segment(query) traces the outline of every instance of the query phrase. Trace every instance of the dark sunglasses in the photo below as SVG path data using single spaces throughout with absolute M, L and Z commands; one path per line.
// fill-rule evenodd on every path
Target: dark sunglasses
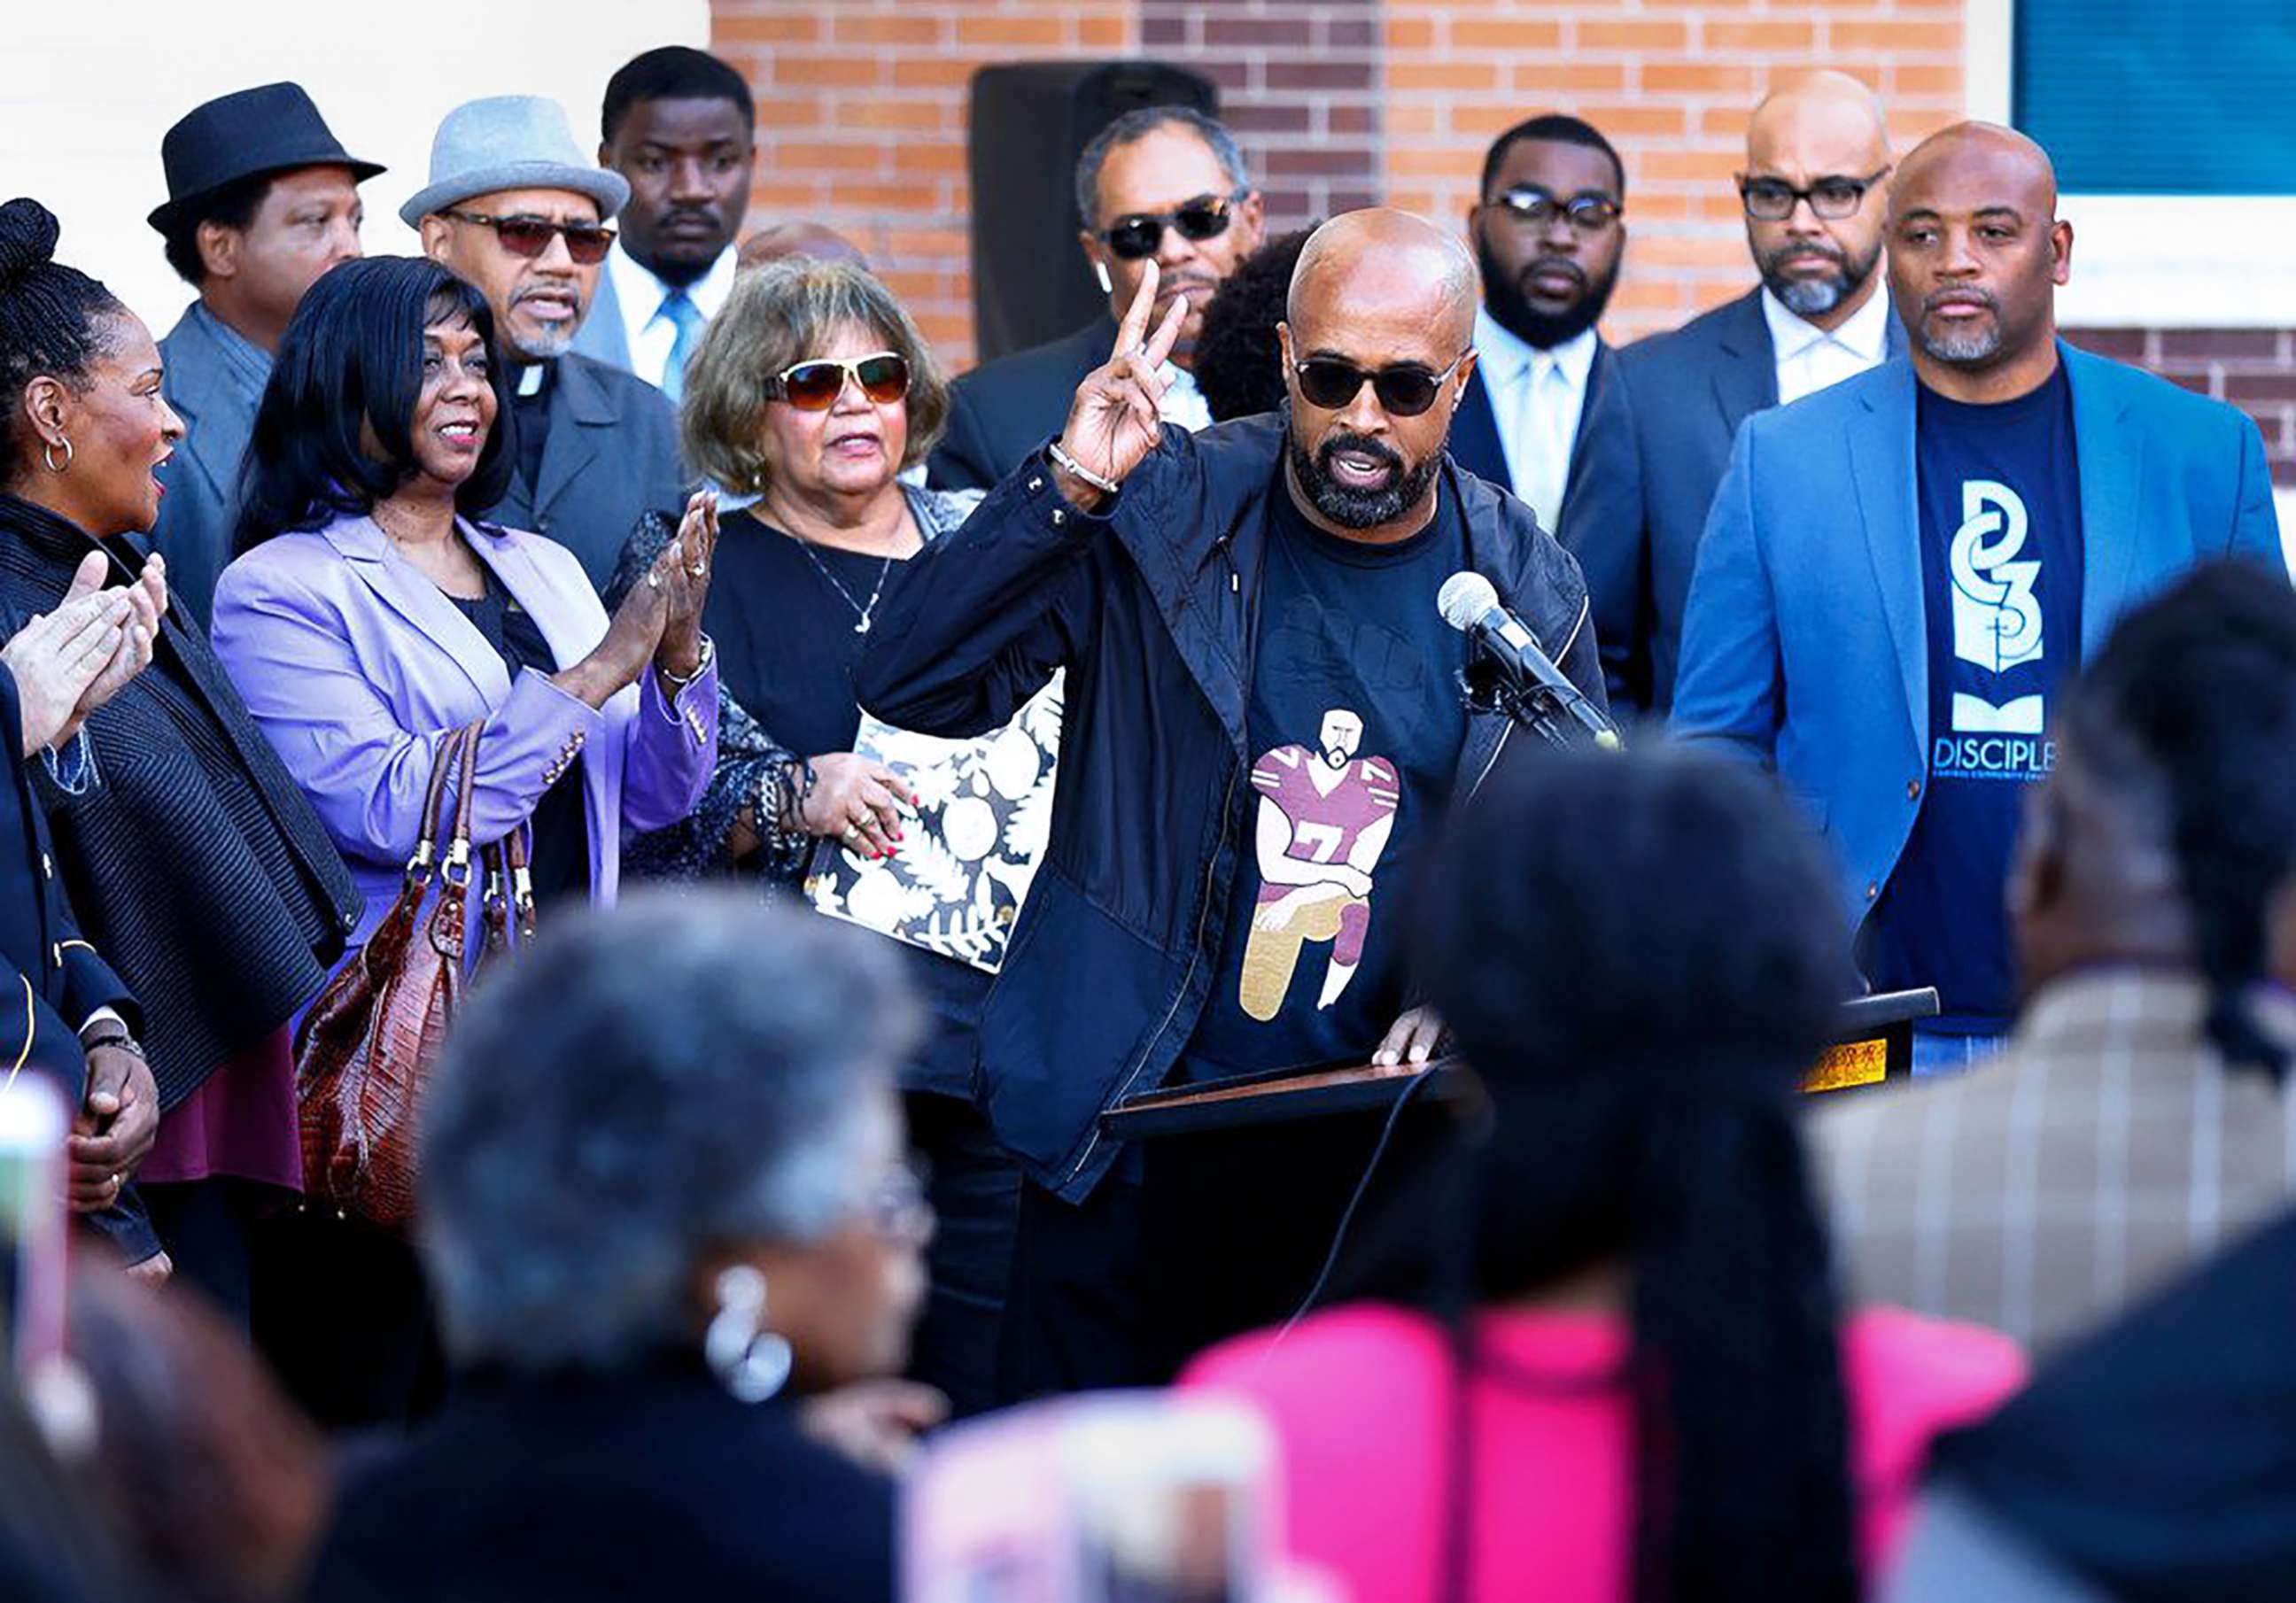
M 1791 217 L 1798 205 L 1807 200 L 1815 217 L 1826 220 L 1842 220 L 1857 214 L 1868 191 L 1892 169 L 1889 165 L 1863 178 L 1833 176 L 1821 177 L 1807 188 L 1798 188 L 1778 178 L 1740 178 L 1739 186 L 1744 214 L 1756 220 L 1782 221 Z
M 491 228 L 504 249 L 519 258 L 536 258 L 545 253 L 554 236 L 563 236 L 571 261 L 583 266 L 596 265 L 604 259 L 616 235 L 616 230 L 600 224 L 556 222 L 537 217 L 498 217 L 455 209 L 442 214 L 451 218 Z
M 1228 196 L 1205 195 L 1192 200 L 1170 213 L 1127 215 L 1104 231 L 1102 236 L 1112 254 L 1124 260 L 1142 260 L 1153 256 L 1160 247 L 1164 229 L 1173 227 L 1190 241 L 1201 241 L 1221 235 L 1230 225 L 1233 203 L 1242 200 L 1248 192 L 1239 191 Z
M 834 405 L 843 391 L 849 374 L 870 402 L 888 405 L 905 398 L 912 380 L 907 359 L 893 352 L 880 352 L 849 361 L 817 359 L 798 364 L 767 382 L 767 397 L 782 400 L 801 411 L 826 411 Z
M 1391 416 L 1412 417 L 1426 413 L 1433 405 L 1442 386 L 1467 356 L 1465 351 L 1439 372 L 1416 364 L 1398 364 L 1370 372 L 1340 357 L 1315 356 L 1298 363 L 1295 368 L 1302 397 L 1318 409 L 1336 411 L 1350 405 L 1366 381 L 1372 383 L 1379 405 Z
M 1617 221 L 1623 210 L 1622 203 L 1606 195 L 1591 192 L 1579 193 L 1563 200 L 1538 185 L 1523 184 L 1509 188 L 1490 203 L 1502 209 L 1512 220 L 1533 228 L 1543 228 L 1560 212 L 1579 233 L 1598 233 Z

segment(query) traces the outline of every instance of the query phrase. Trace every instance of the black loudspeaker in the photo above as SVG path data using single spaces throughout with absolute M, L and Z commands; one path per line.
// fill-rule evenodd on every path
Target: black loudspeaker
M 1157 61 L 1042 61 L 985 67 L 972 80 L 968 139 L 976 346 L 981 361 L 1072 333 L 1105 307 L 1106 301 L 1075 239 L 1079 224 L 1073 198 L 1075 166 L 1093 135 L 1127 111 L 1151 105 L 1177 104 L 1217 117 L 1218 94 L 1212 81 L 1197 73 Z

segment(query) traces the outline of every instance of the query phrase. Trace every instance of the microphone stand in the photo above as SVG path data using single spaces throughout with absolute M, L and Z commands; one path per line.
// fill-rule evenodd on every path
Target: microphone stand
M 1589 743 L 1604 750 L 1623 750 L 1623 743 L 1614 725 L 1576 691 L 1567 698 L 1554 689 L 1508 672 L 1502 659 L 1478 643 L 1471 644 L 1468 664 L 1457 675 L 1464 705 L 1471 714 L 1501 713 L 1521 728 L 1558 747 L 1571 748 Z

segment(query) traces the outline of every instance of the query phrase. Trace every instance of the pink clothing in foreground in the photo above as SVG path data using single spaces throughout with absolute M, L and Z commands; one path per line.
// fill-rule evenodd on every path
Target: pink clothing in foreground
M 144 1183 L 186 1182 L 226 1176 L 299 1192 L 303 1180 L 291 1031 L 283 1026 L 262 1040 L 237 1051 L 198 1086 L 184 1101 L 163 1116 L 153 1148 L 136 1174 Z
M 1359 1304 L 1304 1321 L 1279 1347 L 1271 1335 L 1248 1335 L 1216 1347 L 1192 1362 L 1180 1385 L 1243 1395 L 1263 1409 L 1283 1444 L 1286 1542 L 1291 1556 L 1337 1572 L 1365 1603 L 1433 1603 L 1448 1473 L 1451 1370 L 1445 1336 L 1431 1319 L 1390 1307 Z M 1632 1434 L 1627 1394 L 1613 1383 L 1628 1352 L 1628 1329 L 1617 1317 L 1586 1313 L 1513 1313 L 1487 1315 L 1479 1329 L 1489 1370 L 1474 1386 L 1472 1597 L 1559 1603 L 1619 1603 L 1631 1595 Z M 1861 1562 L 1873 1576 L 1893 1550 L 1933 1435 L 1985 1416 L 2022 1383 L 2026 1367 L 2016 1345 L 1993 1332 L 1877 1309 L 1851 1318 L 1843 1335 L 1844 1375 L 1852 1414 Z

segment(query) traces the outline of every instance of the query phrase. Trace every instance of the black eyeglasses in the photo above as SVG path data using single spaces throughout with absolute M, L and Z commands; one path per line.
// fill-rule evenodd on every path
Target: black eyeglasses
M 1153 256 L 1160 247 L 1164 229 L 1173 227 L 1190 241 L 1201 241 L 1219 236 L 1230 226 L 1233 205 L 1242 200 L 1249 192 L 1239 190 L 1226 196 L 1207 194 L 1191 200 L 1169 213 L 1136 214 L 1121 217 L 1101 234 L 1111 252 L 1123 260 L 1139 260 Z
M 849 376 L 871 402 L 880 405 L 891 405 L 905 398 L 912 380 L 909 362 L 898 354 L 887 351 L 849 360 L 816 359 L 796 364 L 767 381 L 765 391 L 769 399 L 779 399 L 801 411 L 825 411 L 835 405 Z
M 1414 417 L 1431 409 L 1443 385 L 1469 354 L 1464 352 L 1439 372 L 1417 364 L 1397 364 L 1371 372 L 1338 356 L 1313 356 L 1295 364 L 1302 399 L 1319 409 L 1335 411 L 1349 406 L 1366 381 L 1371 383 L 1380 406 L 1391 416 Z
M 1564 200 L 1539 185 L 1523 184 L 1511 187 L 1488 204 L 1501 208 L 1510 219 L 1529 228 L 1544 228 L 1560 211 L 1579 233 L 1597 234 L 1615 223 L 1624 210 L 1621 201 L 1595 192 L 1580 192 Z
M 615 229 L 595 223 L 561 223 L 535 216 L 499 217 L 454 209 L 442 214 L 447 217 L 491 228 L 504 249 L 525 259 L 538 258 L 547 250 L 554 236 L 563 236 L 570 257 L 577 265 L 594 266 L 603 260 L 616 235 Z
M 1821 177 L 1807 188 L 1798 188 L 1781 179 L 1770 177 L 1740 178 L 1739 188 L 1745 214 L 1755 220 L 1783 221 L 1791 217 L 1799 204 L 1807 201 L 1816 218 L 1837 221 L 1856 215 L 1869 190 L 1892 170 L 1892 163 L 1860 179 L 1835 175 Z

